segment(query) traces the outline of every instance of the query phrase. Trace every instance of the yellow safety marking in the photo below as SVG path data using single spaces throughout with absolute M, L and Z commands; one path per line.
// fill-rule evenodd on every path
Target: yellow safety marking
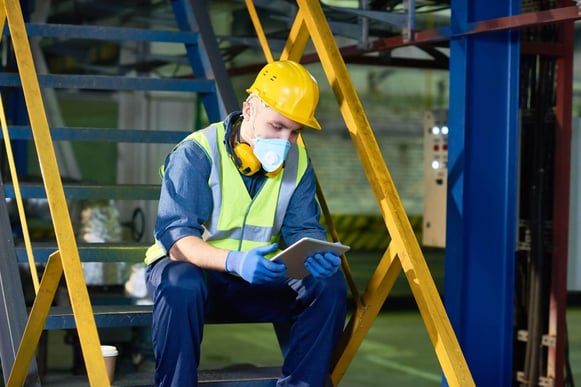
M 341 237 L 342 242 L 351 246 L 351 251 L 361 250 L 372 251 L 382 251 L 386 249 L 391 239 L 387 231 L 383 217 L 380 215 L 350 215 L 333 214 L 331 217 L 332 224 L 325 219 L 321 222 L 326 225 L 332 235 L 334 229 Z M 409 221 L 416 225 L 418 221 L 413 218 Z M 417 227 L 414 228 L 417 238 Z
M 4 142 L 6 149 L 10 172 L 15 193 L 18 212 L 23 234 L 29 267 L 35 293 L 38 293 L 39 283 L 39 279 L 34 258 L 33 251 L 31 243 L 29 230 L 27 221 L 17 172 L 12 148 L 11 141 L 7 140 Z M 8 128 L 2 97 L 0 95 L 0 120 L 4 139 L 10 139 Z M 4 28 L 1 25 L 0 28 Z
M 299 6 L 324 70 L 335 95 L 344 119 L 374 192 L 387 227 L 392 239 L 390 246 L 393 250 L 392 255 L 398 257 L 397 266 L 401 265 L 412 290 L 443 371 L 449 384 L 453 386 L 473 386 L 474 382 L 441 300 L 422 253 L 374 135 L 328 24 L 319 2 L 304 0 L 296 0 Z M 343 351 L 338 361 L 346 367 L 355 355 L 349 351 Z M 346 369 L 337 367 L 333 371 L 333 381 L 338 383 Z M 391 266 L 397 260 L 393 260 L 387 267 L 388 272 L 392 272 Z M 385 268 L 381 261 L 375 272 Z M 385 302 L 384 298 L 373 301 L 379 303 Z M 368 327 L 361 327 L 364 331 L 362 335 L 367 332 Z M 363 298 L 368 301 L 366 293 Z
M 63 272 L 60 254 L 58 251 L 50 255 L 44 272 L 39 290 L 35 298 L 18 350 L 13 367 L 10 374 L 7 385 L 10 386 L 20 386 L 24 385 L 29 365 L 35 355 L 36 348 L 43 329 Z
M 273 62 L 273 56 L 271 52 L 263 29 L 261 24 L 256 10 L 254 6 L 253 0 L 245 0 L 246 5 L 259 40 L 267 61 L 269 63 Z
M 49 206 L 51 213 L 64 274 L 88 375 L 90 386 L 110 386 L 109 379 L 102 376 L 106 374 L 105 363 L 101 353 L 98 333 L 88 292 L 84 278 L 80 259 L 61 180 L 42 98 L 20 5 L 19 0 L 0 0 L 0 4 L 5 11 L 11 35 L 25 99 L 44 183 Z M 40 334 L 41 329 L 39 324 L 34 324 L 29 333 L 33 338 Z M 14 367 L 28 369 L 29 364 L 14 363 Z M 34 318 L 47 318 L 39 312 Z M 42 283 L 38 293 L 42 291 Z

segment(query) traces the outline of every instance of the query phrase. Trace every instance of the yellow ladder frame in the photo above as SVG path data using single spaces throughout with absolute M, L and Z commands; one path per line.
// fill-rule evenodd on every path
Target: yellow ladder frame
M 58 250 L 50 256 L 40 284 L 6 386 L 23 386 L 25 381 L 61 277 L 64 273 L 76 325 L 89 380 L 91 386 L 110 386 L 103 357 L 101 353 L 99 338 L 87 287 L 85 282 L 78 250 L 59 172 L 54 149 L 29 42 L 23 18 L 19 0 L 0 0 L 0 26 L 2 30 L 7 22 L 12 39 L 26 104 L 49 206 L 56 236 Z M 7 120 L 3 116 L 3 125 Z
M 445 377 L 450 386 L 474 386 L 475 384 L 421 250 L 367 118 L 319 1 L 297 0 L 298 11 L 280 59 L 300 61 L 309 38 L 314 45 L 324 71 L 335 95 L 343 117 L 374 193 L 389 233 L 392 239 L 369 282 L 366 292 L 356 302 L 355 310 L 346 327 L 333 359 L 332 379 L 335 386 L 339 383 L 378 314 L 402 269 L 408 281 Z M 264 48 L 264 37 L 260 41 Z M 254 19 L 255 27 L 260 24 Z M 264 34 L 259 27 L 259 34 Z

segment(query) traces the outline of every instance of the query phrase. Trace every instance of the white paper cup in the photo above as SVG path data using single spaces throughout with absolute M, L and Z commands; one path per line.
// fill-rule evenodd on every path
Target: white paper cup
M 111 382 L 113 381 L 115 372 L 116 360 L 119 353 L 116 347 L 107 345 L 102 345 L 101 348 L 104 359 L 109 380 Z

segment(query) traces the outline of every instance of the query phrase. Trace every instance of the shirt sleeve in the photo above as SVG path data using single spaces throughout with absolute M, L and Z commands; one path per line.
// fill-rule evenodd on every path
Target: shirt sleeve
M 191 140 L 182 143 L 167 156 L 165 163 L 165 170 L 162 181 L 157 217 L 154 230 L 154 235 L 167 252 L 176 241 L 186 236 L 194 236 L 201 237 L 204 231 L 203 224 L 209 217 L 212 210 L 212 198 L 210 188 L 208 184 L 211 166 L 209 157 L 199 144 Z
M 309 160 L 309 164 L 290 201 L 283 223 L 281 230 L 283 244 L 290 245 L 304 237 L 309 237 L 321 240 L 327 240 L 325 228 L 320 224 L 320 208 L 316 198 L 316 183 L 314 171 Z

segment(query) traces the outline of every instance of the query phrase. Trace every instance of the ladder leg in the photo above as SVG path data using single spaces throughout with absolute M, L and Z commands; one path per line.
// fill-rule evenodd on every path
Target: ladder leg
M 83 274 L 82 268 L 62 183 L 60 178 L 50 131 L 40 91 L 40 87 L 33 60 L 28 37 L 19 1 L 10 1 L 4 0 L 3 4 L 12 38 L 15 54 L 35 143 L 44 180 L 52 183 L 46 185 L 46 194 L 53 219 L 56 237 L 59 248 L 59 262 L 64 273 L 68 288 L 76 325 L 81 343 L 91 385 L 109 385 L 109 380 L 102 377 L 106 372 L 105 364 L 100 348 L 100 343 L 89 296 Z M 48 311 L 39 306 L 38 312 L 33 317 L 39 320 L 33 321 L 34 327 L 31 334 L 38 341 L 40 334 L 39 323 L 45 324 Z M 21 346 L 24 352 L 22 356 L 29 362 L 30 350 L 27 346 Z M 50 281 L 47 293 L 52 292 Z
M 22 285 L 12 238 L 12 234 L 2 179 L 2 175 L 0 173 L 0 235 L 0 250 L 2 254 L 0 258 L 0 297 L 2 304 L 0 311 L 0 362 L 2 366 L 2 374 L 6 382 L 14 363 L 18 346 L 25 328 L 27 316 L 25 296 L 22 289 Z M 28 370 L 29 374 L 27 384 L 32 384 L 32 378 L 38 378 L 36 361 L 32 361 L 31 365 Z
M 10 386 L 23 386 L 30 363 L 34 356 L 37 345 L 39 341 L 51 306 L 63 272 L 62 264 L 59 252 L 55 252 L 50 256 L 36 297 L 25 329 L 7 385 Z
M 449 384 L 456 386 L 473 386 L 474 382 L 430 273 L 396 189 L 364 111 L 329 26 L 323 22 L 326 18 L 319 3 L 306 0 L 297 0 L 298 4 L 310 33 L 322 65 L 340 105 L 340 109 L 361 159 L 365 171 L 370 181 L 392 240 L 399 265 L 403 268 L 415 298 L 441 366 Z

